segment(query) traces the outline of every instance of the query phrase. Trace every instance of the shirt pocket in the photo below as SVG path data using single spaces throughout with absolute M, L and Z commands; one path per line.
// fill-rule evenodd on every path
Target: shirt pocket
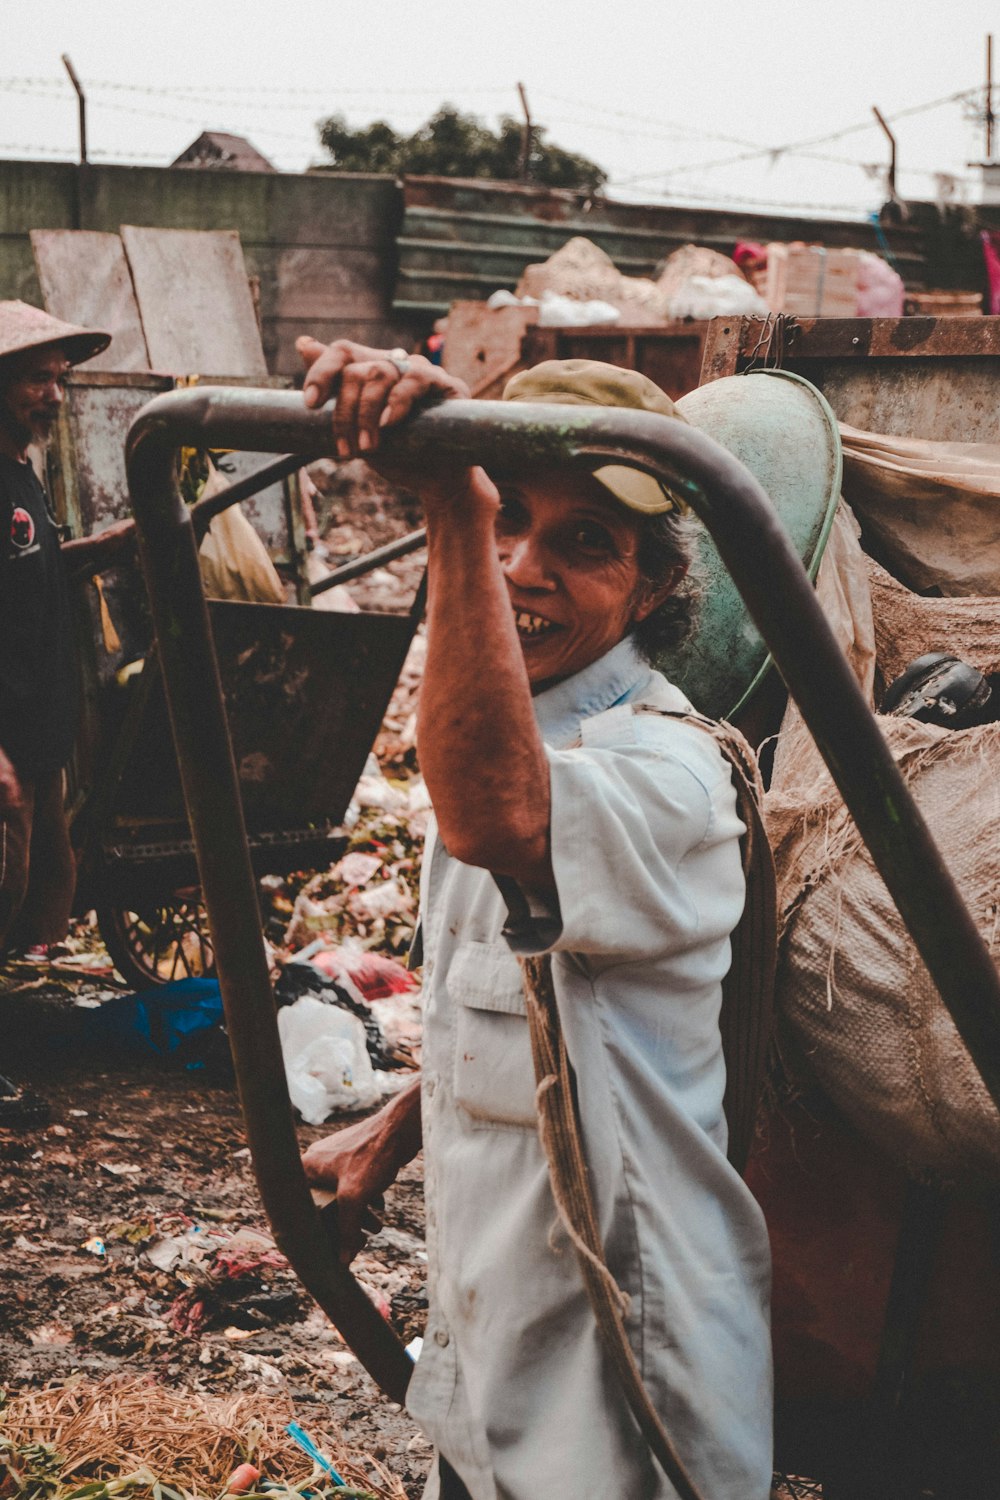
M 505 944 L 470 942 L 457 948 L 446 978 L 449 997 L 455 1008 L 455 1034 L 454 1093 L 456 1102 L 464 1109 L 478 1128 L 512 1127 L 530 1129 L 536 1127 L 535 1078 L 520 966 Z

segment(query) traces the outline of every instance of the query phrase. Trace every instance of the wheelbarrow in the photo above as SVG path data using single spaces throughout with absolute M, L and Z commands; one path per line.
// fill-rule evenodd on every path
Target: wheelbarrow
M 412 1365 L 404 1348 L 337 1256 L 335 1223 L 316 1209 L 302 1170 L 278 1043 L 275 1009 L 258 919 L 254 876 L 190 515 L 175 490 L 174 453 L 182 445 L 296 453 L 305 461 L 330 453 L 330 410 L 309 411 L 294 393 L 204 388 L 160 396 L 145 407 L 129 431 L 128 475 L 181 776 L 211 928 L 240 1095 L 259 1188 L 278 1243 L 302 1280 L 375 1379 L 393 1400 L 403 1401 Z M 730 453 L 700 431 L 645 412 L 449 401 L 384 434 L 385 452 L 414 464 L 443 454 L 467 462 L 560 464 L 629 463 L 657 477 L 683 496 L 706 527 L 810 730 L 938 989 L 995 1102 L 1000 1106 L 1000 982 L 991 957 L 876 726 L 815 598 L 811 582 L 761 486 Z
M 263 876 L 328 866 L 347 842 L 341 819 L 391 692 L 423 604 L 417 599 L 411 617 L 387 614 L 363 619 L 308 608 L 310 597 L 341 582 L 340 569 L 318 584 L 310 581 L 298 456 L 261 463 L 251 450 L 217 458 L 230 479 L 228 489 L 193 506 L 196 532 L 206 531 L 213 517 L 238 501 L 279 571 L 290 599 L 283 609 L 223 599 L 210 604 L 255 865 Z M 77 868 L 76 912 L 95 910 L 103 940 L 121 976 L 136 989 L 212 972 L 214 961 L 150 626 L 144 587 L 137 563 L 127 556 L 99 576 L 76 579 L 73 600 L 80 671 L 81 707 L 74 751 L 67 769 L 67 810 Z M 74 537 L 90 536 L 130 514 L 122 438 L 143 403 L 177 383 L 169 376 L 81 369 L 71 372 L 54 441 L 47 453 L 49 487 L 59 520 Z M 346 565 L 348 578 L 378 567 L 400 550 L 398 542 Z M 326 774 L 326 745 L 334 740 L 342 749 L 334 782 Z M 366 683 L 365 696 L 345 692 L 348 680 Z M 274 377 L 271 389 L 287 388 L 289 381 Z

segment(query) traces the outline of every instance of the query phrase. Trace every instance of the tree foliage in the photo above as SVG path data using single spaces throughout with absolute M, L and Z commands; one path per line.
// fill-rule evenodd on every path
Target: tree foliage
M 334 115 L 320 123 L 319 136 L 335 170 L 349 172 L 407 174 L 517 181 L 521 173 L 522 125 L 511 116 L 503 115 L 495 132 L 474 115 L 463 113 L 446 104 L 410 136 L 401 136 L 388 124 L 381 120 L 359 129 L 351 129 L 343 115 Z M 545 141 L 545 130 L 534 126 L 528 166 L 529 180 L 546 186 L 597 191 L 607 180 L 607 173 L 592 160 Z

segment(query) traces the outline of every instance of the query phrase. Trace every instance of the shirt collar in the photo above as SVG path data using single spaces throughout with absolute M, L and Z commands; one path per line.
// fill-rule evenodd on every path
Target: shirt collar
M 584 669 L 537 695 L 533 701 L 538 725 L 544 741 L 556 745 L 571 744 L 578 736 L 581 721 L 603 712 L 619 703 L 634 700 L 650 687 L 654 674 L 653 670 L 640 656 L 633 639 L 629 636 Z

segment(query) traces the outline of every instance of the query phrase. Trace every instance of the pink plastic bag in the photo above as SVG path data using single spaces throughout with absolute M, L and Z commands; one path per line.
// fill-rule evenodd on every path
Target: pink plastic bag
M 992 316 L 1000 315 L 1000 231 L 981 230 L 981 236 L 988 283 L 988 313 Z

